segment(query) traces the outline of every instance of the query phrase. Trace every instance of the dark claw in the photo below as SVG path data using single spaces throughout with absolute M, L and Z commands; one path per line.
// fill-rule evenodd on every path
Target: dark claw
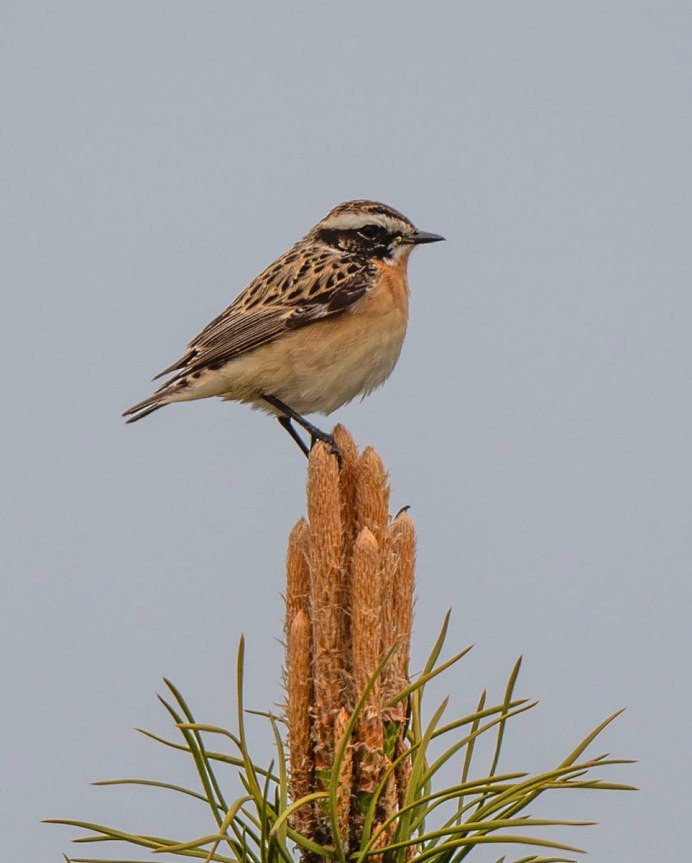
M 341 454 L 333 436 L 324 432 L 309 422 L 305 418 L 274 396 L 264 394 L 263 399 L 281 412 L 277 418 L 280 424 L 286 429 L 305 455 L 309 457 L 309 450 L 300 436 L 292 426 L 292 420 L 299 424 L 311 437 L 311 447 L 318 440 L 325 443 L 328 447 L 330 454 L 336 456 L 340 470 L 342 465 Z
M 337 444 L 333 436 L 318 429 L 311 432 L 311 449 L 318 440 L 326 445 L 330 454 L 336 456 L 340 470 L 342 466 L 342 456 Z

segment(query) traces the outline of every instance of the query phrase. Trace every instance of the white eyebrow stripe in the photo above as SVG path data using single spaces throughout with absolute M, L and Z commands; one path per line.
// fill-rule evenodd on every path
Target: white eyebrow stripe
M 385 229 L 389 232 L 404 231 L 410 231 L 412 226 L 400 220 L 383 214 L 369 213 L 342 213 L 334 216 L 325 218 L 318 226 L 322 228 L 341 230 L 357 230 L 371 224 L 377 225 Z

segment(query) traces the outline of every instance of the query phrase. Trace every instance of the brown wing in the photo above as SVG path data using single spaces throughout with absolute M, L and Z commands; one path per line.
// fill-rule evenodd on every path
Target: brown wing
M 178 375 L 164 386 L 182 376 L 211 367 L 219 367 L 234 358 L 271 341 L 284 333 L 345 311 L 364 295 L 372 284 L 374 274 L 371 264 L 362 259 L 344 260 L 343 255 L 337 256 L 321 249 L 306 257 L 304 245 L 302 255 L 292 249 L 256 278 L 225 311 L 207 325 L 189 344 L 190 351 L 156 377 L 178 371 Z

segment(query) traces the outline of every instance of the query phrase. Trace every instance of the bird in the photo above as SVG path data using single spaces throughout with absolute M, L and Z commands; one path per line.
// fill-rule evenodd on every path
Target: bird
M 258 275 L 240 294 L 189 343 L 187 351 L 153 379 L 170 376 L 152 395 L 127 409 L 123 415 L 132 424 L 168 404 L 211 397 L 244 403 L 276 417 L 306 456 L 316 441 L 322 441 L 338 456 L 334 438 L 307 420 L 305 414 L 328 414 L 359 396 L 369 394 L 388 379 L 399 357 L 407 327 L 409 290 L 406 265 L 415 246 L 444 240 L 441 235 L 418 230 L 410 220 L 391 206 L 372 200 L 352 200 L 337 205 L 289 249 Z M 294 423 L 311 436 L 308 447 Z

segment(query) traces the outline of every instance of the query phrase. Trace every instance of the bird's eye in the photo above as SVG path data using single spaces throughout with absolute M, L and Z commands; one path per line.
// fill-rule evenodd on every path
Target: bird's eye
M 364 226 L 358 230 L 358 234 L 362 237 L 368 240 L 372 240 L 377 238 L 380 233 L 380 229 L 378 226 L 370 224 Z

